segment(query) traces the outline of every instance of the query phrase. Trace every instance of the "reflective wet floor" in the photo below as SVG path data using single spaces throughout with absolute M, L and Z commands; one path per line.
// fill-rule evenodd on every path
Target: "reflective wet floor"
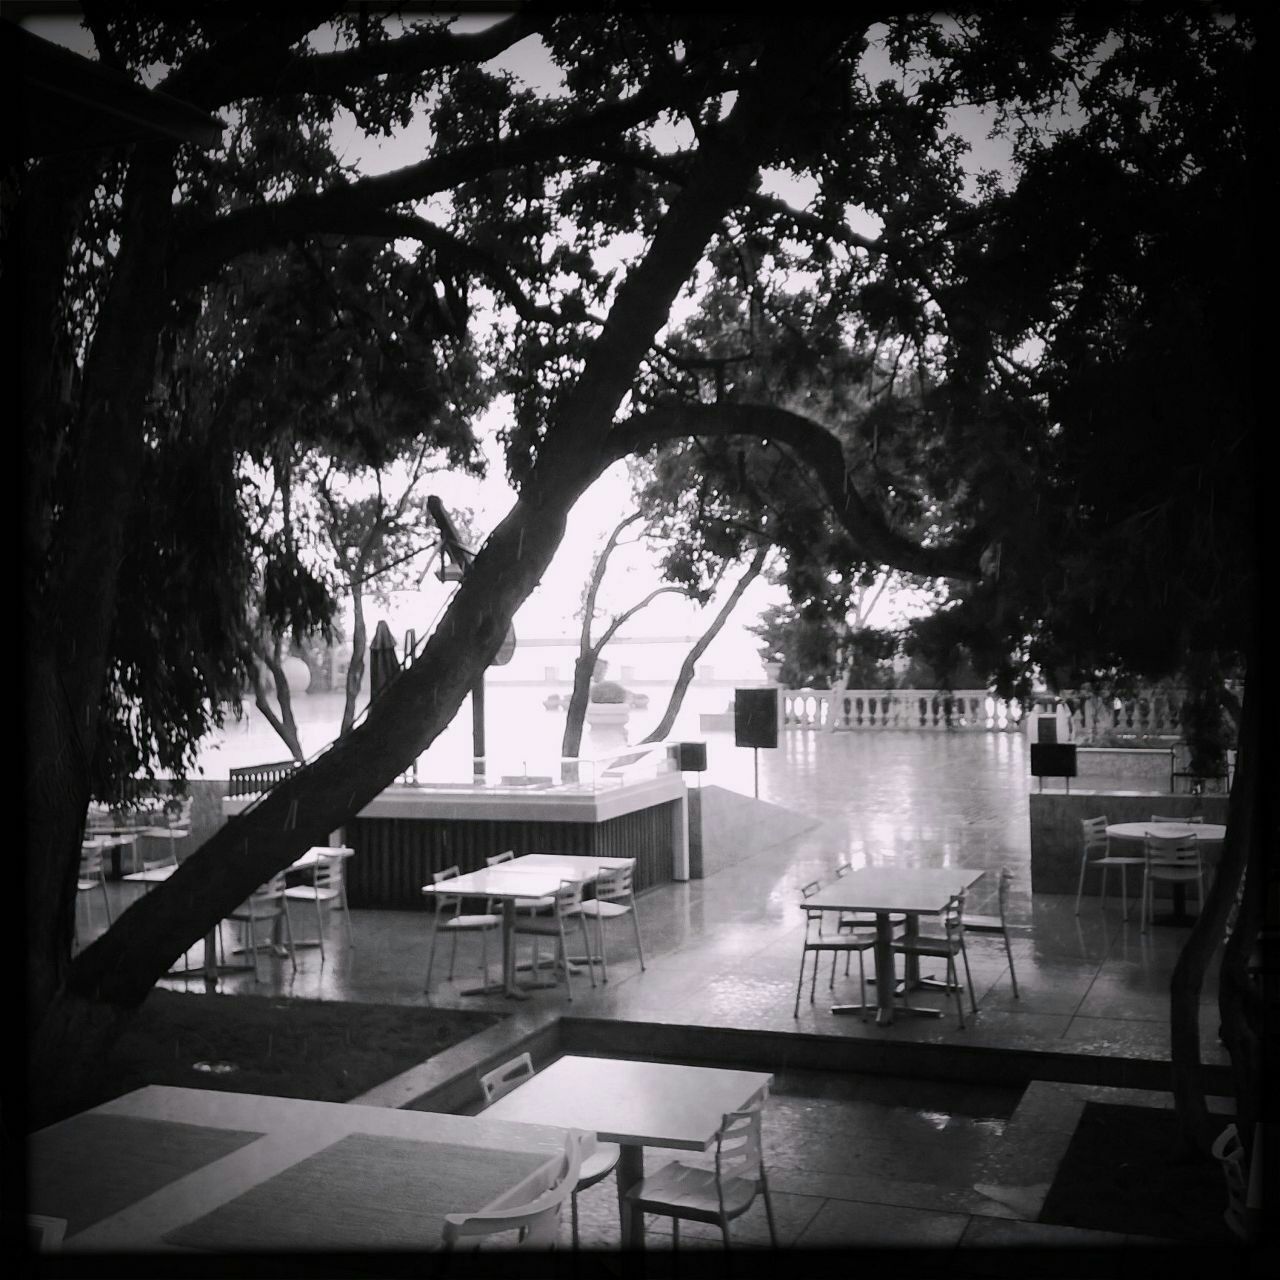
M 347 945 L 341 921 L 329 916 L 325 959 L 314 946 L 298 949 L 296 974 L 286 959 L 262 952 L 260 981 L 251 973 L 221 976 L 217 989 L 324 999 L 571 1013 L 586 1017 L 850 1037 L 1168 1061 L 1168 982 L 1187 929 L 1124 920 L 1118 900 L 1087 896 L 1077 916 L 1073 897 L 1030 894 L 1027 747 L 1017 735 L 889 733 L 794 734 L 773 752 L 736 749 L 730 736 L 708 734 L 710 770 L 701 777 L 708 844 L 703 878 L 654 888 L 637 899 L 646 961 L 642 970 L 628 918 L 609 922 L 609 981 L 591 986 L 586 969 L 554 989 L 531 991 L 526 1001 L 461 995 L 479 976 L 480 940 L 461 937 L 449 979 L 450 942 L 442 941 L 430 994 L 423 990 L 430 933 L 425 913 L 358 910 L 352 912 L 356 946 Z M 1049 1242 L 1066 1230 L 1036 1225 L 1032 1210 L 1054 1172 L 1041 1127 L 1019 1155 L 1008 1140 L 1019 1106 L 1052 1100 L 1067 1140 L 1084 1087 L 1033 1085 L 1029 1091 L 852 1077 L 867 1094 L 833 1097 L 812 1080 L 780 1081 L 766 1123 L 780 1236 L 785 1244 L 962 1243 Z M 941 1017 L 898 1018 L 890 1027 L 830 1012 L 832 1004 L 858 1000 L 858 967 L 823 963 L 811 1003 L 807 971 L 798 1017 L 793 1015 L 804 928 L 799 887 L 832 878 L 842 860 L 858 865 L 1011 867 L 1016 877 L 1011 903 L 1016 998 L 1001 937 L 969 934 L 968 954 L 979 1011 L 963 1030 L 941 991 L 914 993 L 911 1002 L 940 1008 Z M 617 1218 L 610 1185 L 580 1196 L 584 1237 L 615 1238 Z M 1202 1000 L 1202 1059 L 1209 1064 L 1229 1061 L 1217 1039 L 1216 968 L 1206 982 Z M 768 1239 L 761 1205 L 735 1224 L 734 1239 Z M 973 890 L 972 911 L 994 911 L 995 875 L 987 873 Z M 294 912 L 295 936 L 314 934 L 314 915 Z M 167 986 L 202 992 L 201 978 L 165 980 Z M 719 1235 L 686 1224 L 680 1243 Z M 101 912 L 96 896 L 82 905 L 81 928 L 93 932 L 85 911 Z M 1143 1100 L 1165 1106 L 1167 1095 L 1145 1095 Z M 112 884 L 117 907 L 128 891 Z

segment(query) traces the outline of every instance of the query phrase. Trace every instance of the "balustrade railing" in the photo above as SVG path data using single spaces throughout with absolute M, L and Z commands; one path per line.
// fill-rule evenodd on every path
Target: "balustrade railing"
M 1071 721 L 1072 740 L 1083 745 L 1118 736 L 1181 738 L 1181 712 L 1186 696 L 1182 690 L 1169 690 L 1123 698 L 1113 696 L 1093 695 L 1066 692 L 1061 695 L 1061 701 L 1068 709 Z
M 787 729 L 846 730 L 904 729 L 921 730 L 958 730 L 984 732 L 1017 732 L 1021 727 L 1025 709 L 1016 701 L 997 698 L 985 690 L 950 691 L 906 689 L 876 690 L 782 689 L 780 693 L 782 726 Z

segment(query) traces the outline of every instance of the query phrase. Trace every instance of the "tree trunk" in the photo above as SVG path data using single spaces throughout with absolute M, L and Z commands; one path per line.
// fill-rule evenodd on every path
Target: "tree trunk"
M 404 771 L 450 722 L 470 688 L 496 655 L 516 610 L 542 578 L 563 536 L 569 510 L 607 463 L 609 428 L 641 360 L 669 315 L 670 307 L 726 213 L 743 198 L 788 119 L 787 106 L 803 99 L 823 67 L 809 26 L 800 22 L 791 36 L 769 46 L 722 127 L 700 146 L 688 183 L 674 195 L 646 254 L 621 285 L 580 375 L 551 413 L 543 445 L 515 506 L 488 537 L 421 657 L 398 680 L 396 698 L 375 701 L 364 721 L 306 766 L 282 780 L 248 811 L 221 828 L 166 881 L 132 905 L 114 926 L 76 957 L 55 994 L 47 970 L 32 1007 L 40 1022 L 29 1044 L 32 1085 L 47 1092 L 86 1077 L 88 1053 L 100 1053 L 124 1015 L 137 1008 L 166 969 L 260 884 L 347 821 Z M 136 351 L 137 331 L 115 328 L 123 369 L 150 374 L 159 299 L 147 296 L 152 305 L 139 319 L 144 359 Z M 81 699 L 72 709 L 96 726 L 106 655 L 105 627 Z M 109 402 L 112 424 L 126 451 L 140 449 L 141 404 Z M 38 834 L 28 845 L 31 866 L 43 856 L 66 866 L 79 856 L 74 839 L 51 849 Z M 124 497 L 114 490 L 104 502 L 119 538 Z M 28 763 L 28 791 L 54 763 L 47 754 Z M 91 584 L 113 600 L 117 561 L 106 566 L 106 581 Z M 91 521 L 73 525 L 83 542 L 103 535 Z M 31 824 L 39 832 L 41 816 L 65 838 L 47 802 Z M 51 908 L 44 904 L 28 925 L 35 931 L 50 923 Z M 56 675 L 65 676 L 77 655 L 60 653 Z M 65 801 L 72 787 L 54 789 Z
M 300 740 L 292 707 L 289 685 L 280 657 L 280 640 L 274 637 L 271 649 L 260 643 L 256 654 L 272 675 L 279 709 L 279 714 L 272 706 L 258 667 L 253 668 L 253 681 L 255 704 L 273 729 L 289 749 L 293 759 L 302 764 L 306 758 Z
M 685 657 L 665 710 L 656 727 L 641 742 L 648 743 L 661 741 L 668 736 L 682 705 L 684 697 L 696 671 L 696 663 L 719 633 L 748 586 L 760 575 L 768 553 L 768 547 L 758 548 L 746 571 L 710 624 Z
M 26 912 L 29 1014 L 38 1021 L 65 976 L 70 955 L 80 843 L 90 791 L 90 775 L 109 660 L 124 536 L 144 457 L 141 425 L 146 398 L 151 390 L 158 335 L 165 311 L 164 260 L 171 215 L 172 165 L 165 156 L 147 152 L 134 162 L 125 191 L 125 219 L 113 284 L 103 302 L 96 337 L 84 368 L 79 458 L 42 563 L 49 580 L 31 591 L 24 644 L 24 689 L 27 700 L 24 782 L 26 838 Z
M 579 756 L 585 715 L 589 702 L 591 684 L 600 649 L 596 647 L 590 647 L 575 659 L 574 680 L 566 715 L 565 729 L 562 737 L 561 754 L 565 759 Z
M 339 735 L 344 736 L 350 732 L 356 713 L 356 708 L 364 675 L 367 644 L 367 628 L 363 608 L 363 598 L 359 580 L 364 565 L 362 560 L 357 566 L 357 570 L 350 583 L 353 607 L 352 653 L 346 676 L 344 708 Z
M 1228 806 L 1227 829 L 1218 868 L 1199 914 L 1176 963 L 1170 985 L 1171 1059 L 1173 1094 L 1185 1144 L 1189 1149 L 1207 1154 L 1215 1133 L 1207 1108 L 1202 1080 L 1199 1025 L 1200 999 L 1205 973 L 1224 937 L 1253 843 L 1253 820 L 1257 797 L 1257 691 L 1256 664 L 1251 663 L 1247 674 L 1238 762 Z M 1250 1067 L 1243 1029 L 1233 1024 L 1231 1033 L 1239 1036 L 1245 1060 L 1238 1064 L 1237 1073 L 1247 1075 Z M 1237 919 L 1236 930 L 1248 927 L 1248 920 Z M 1245 901 L 1251 901 L 1246 882 Z M 1227 979 L 1226 969 L 1220 982 Z
M 1237 768 L 1232 788 L 1230 821 L 1242 820 L 1246 857 L 1242 892 L 1238 897 L 1236 915 L 1225 945 L 1219 980 L 1219 1005 L 1223 1039 L 1230 1053 L 1235 1081 L 1236 1123 L 1247 1161 L 1252 1160 L 1256 1123 L 1265 1119 L 1264 1110 L 1273 1081 L 1266 1076 L 1266 1063 L 1275 1061 L 1277 1028 L 1280 1024 L 1280 1010 L 1276 1006 L 1273 941 L 1261 942 L 1267 904 L 1279 902 L 1280 863 L 1268 856 L 1260 811 L 1264 795 L 1260 782 L 1262 675 L 1255 650 L 1249 663 L 1240 728 Z M 1261 972 L 1256 978 L 1249 969 L 1256 962 Z

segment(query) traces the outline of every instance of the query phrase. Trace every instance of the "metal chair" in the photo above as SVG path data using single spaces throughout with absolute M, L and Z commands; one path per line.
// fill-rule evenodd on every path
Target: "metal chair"
M 998 916 L 964 914 L 963 925 L 966 932 L 991 933 L 1000 933 L 1003 938 L 1010 970 L 1011 984 L 1014 997 L 1019 998 L 1007 919 L 1007 911 L 1009 887 L 1013 879 L 1013 871 L 1006 867 L 1001 870 L 998 883 Z
M 297 968 L 290 921 L 285 902 L 285 875 L 281 871 L 262 885 L 243 903 L 224 919 L 241 925 L 242 947 L 252 952 L 253 960 L 252 967 L 256 981 L 260 980 L 258 955 L 257 926 L 259 922 L 271 922 L 274 931 L 283 917 L 286 933 L 288 953 L 295 973 Z
M 837 923 L 837 932 L 851 931 L 863 928 L 874 928 L 876 923 L 874 912 L 840 911 Z M 893 931 L 900 932 L 904 930 L 906 925 L 906 916 L 900 913 L 890 915 L 890 926 Z M 840 880 L 852 870 L 851 863 L 844 861 L 835 866 L 835 877 Z M 848 977 L 851 957 L 847 954 L 845 973 Z
M 564 973 L 568 997 L 572 1001 L 571 965 L 568 957 L 565 932 L 565 920 L 577 919 L 582 935 L 584 952 L 588 958 L 587 968 L 592 987 L 595 988 L 594 966 L 590 964 L 590 942 L 582 909 L 583 884 L 579 881 L 562 880 L 560 888 L 554 896 L 552 913 L 548 915 L 533 914 L 515 921 L 513 932 L 516 937 L 525 936 L 535 939 L 532 966 L 536 980 L 540 957 L 536 940 L 545 937 L 555 938 L 556 951 L 552 962 L 554 970 Z
M 77 882 L 77 902 L 81 893 L 91 892 L 96 889 L 101 892 L 109 928 L 113 922 L 112 913 L 102 860 L 104 841 L 92 839 L 82 843 Z M 73 919 L 73 940 L 78 942 L 78 929 Z
M 866 1005 L 865 965 L 862 954 L 875 946 L 876 934 L 874 929 L 861 928 L 842 932 L 835 935 L 822 934 L 824 911 L 814 908 L 805 908 L 805 934 L 793 1016 L 798 1017 L 806 958 L 809 953 L 814 953 L 815 957 L 811 979 L 810 1004 L 814 1002 L 819 953 L 830 953 L 832 957 L 832 973 L 830 985 L 834 985 L 835 964 L 838 954 L 858 953 L 862 1004 Z M 819 892 L 821 885 L 817 880 L 802 887 L 803 898 L 807 900 Z M 817 936 L 813 936 L 810 931 L 815 922 L 818 926 Z
M 965 1028 L 962 997 L 956 963 L 957 954 L 963 959 L 973 1014 L 978 1012 L 965 946 L 964 904 L 966 895 L 962 888 L 948 903 L 941 914 L 943 936 L 907 935 L 891 942 L 891 950 L 896 954 L 943 958 L 947 961 L 946 980 L 947 987 L 955 997 L 960 1029 Z M 902 995 L 904 1007 L 909 1007 L 907 984 L 904 984 Z
M 312 883 L 292 886 L 285 890 L 286 908 L 290 901 L 309 901 L 314 903 L 316 913 L 318 937 L 322 964 L 325 956 L 324 945 L 324 914 L 336 905 L 341 907 L 344 915 L 349 945 L 354 946 L 354 939 L 345 887 L 345 857 L 336 853 L 333 857 L 324 856 L 314 865 Z
M 1113 855 L 1109 852 L 1109 841 L 1106 834 L 1107 821 L 1106 816 L 1081 820 L 1083 841 L 1075 913 L 1079 914 L 1086 871 L 1094 866 L 1101 869 L 1100 899 L 1105 899 L 1107 869 L 1114 866 L 1120 867 L 1122 892 L 1122 910 L 1124 919 L 1128 920 L 1127 871 L 1128 866 L 1142 866 L 1146 860 L 1142 857 Z
M 1197 887 L 1198 901 L 1204 902 L 1203 865 L 1197 836 L 1163 836 L 1153 831 L 1145 837 L 1145 861 L 1142 894 L 1141 932 L 1145 933 L 1154 913 L 1154 889 L 1157 882 L 1186 885 L 1194 882 Z
M 614 1171 L 620 1159 L 620 1147 L 615 1143 L 597 1142 L 595 1150 L 583 1158 L 571 1197 L 571 1218 L 573 1247 L 579 1247 L 579 1232 L 577 1194 L 602 1181 Z M 535 1075 L 530 1054 L 526 1052 L 479 1077 L 486 1107 Z
M 489 933 L 501 926 L 501 917 L 488 910 L 484 913 L 461 914 L 462 897 L 457 895 L 430 893 L 435 902 L 435 909 L 432 915 L 432 926 L 430 948 L 424 991 L 429 992 L 437 944 L 441 930 L 449 931 L 453 938 L 448 979 L 452 980 L 459 933 L 480 932 L 482 947 L 482 968 L 488 972 L 487 941 Z M 460 876 L 460 867 L 455 865 L 432 874 L 433 885 Z
M 626 1192 L 626 1200 L 636 1209 L 672 1218 L 673 1246 L 678 1246 L 680 1219 L 719 1224 L 726 1249 L 730 1244 L 729 1222 L 749 1209 L 758 1193 L 763 1195 L 772 1246 L 777 1247 L 776 1229 L 763 1158 L 761 1126 L 763 1098 L 746 1110 L 725 1113 L 716 1139 L 715 1162 L 712 1170 L 673 1160 Z
M 505 1240 L 501 1247 L 528 1250 L 548 1250 L 557 1247 L 560 1217 L 565 1200 L 571 1198 L 581 1167 L 581 1149 L 586 1135 L 577 1129 L 567 1133 L 563 1158 L 547 1187 L 522 1205 L 468 1214 L 446 1213 L 442 1233 L 442 1242 L 444 1250 L 453 1250 L 465 1241 L 477 1250 L 485 1238 L 517 1232 L 515 1244 Z
M 602 981 L 608 981 L 604 923 L 606 919 L 618 918 L 629 914 L 632 919 L 641 970 L 646 967 L 633 885 L 635 865 L 634 860 L 629 860 L 626 865 L 610 870 L 601 870 L 594 883 L 594 898 L 581 903 L 582 916 L 596 918 L 599 947 L 598 956 L 602 970 Z

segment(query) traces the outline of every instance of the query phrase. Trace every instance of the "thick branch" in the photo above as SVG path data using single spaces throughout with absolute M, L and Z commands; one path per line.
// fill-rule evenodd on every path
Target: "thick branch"
M 693 436 L 751 436 L 786 446 L 812 470 L 834 514 L 864 556 L 888 567 L 923 576 L 975 580 L 979 577 L 978 556 L 984 539 L 975 531 L 961 542 L 937 547 L 924 547 L 891 529 L 880 515 L 862 499 L 851 482 L 848 465 L 838 439 L 816 422 L 790 411 L 773 406 L 736 403 L 675 405 L 636 416 L 610 433 L 610 463 L 633 453 L 638 454 L 667 441 Z

